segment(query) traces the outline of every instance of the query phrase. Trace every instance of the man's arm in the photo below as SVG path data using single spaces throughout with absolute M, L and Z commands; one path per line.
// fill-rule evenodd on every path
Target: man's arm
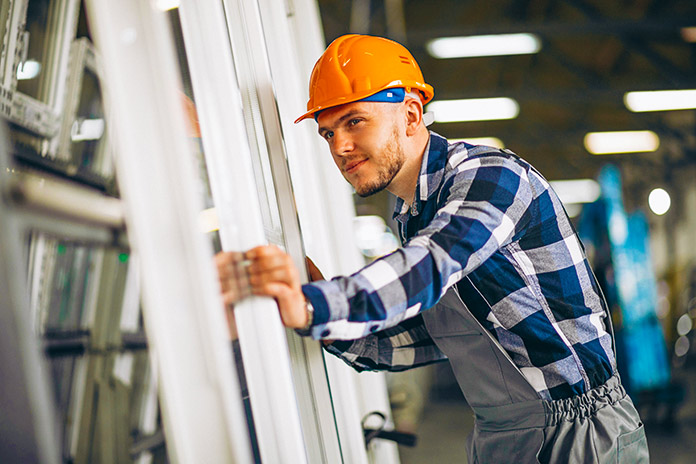
M 286 313 L 297 309 L 293 297 L 280 299 L 276 296 L 289 295 L 301 290 L 294 286 L 294 276 L 297 272 L 288 256 L 275 246 L 265 246 L 253 249 L 246 253 L 226 252 L 218 253 L 215 258 L 232 333 L 236 335 L 234 330 L 232 306 L 245 295 L 256 294 L 276 297 L 283 322 L 286 326 L 298 317 Z M 428 334 L 421 318 L 416 317 L 394 327 L 376 334 L 371 334 L 354 341 L 338 341 L 327 339 L 321 340 L 326 350 L 339 358 L 358 371 L 371 370 L 384 370 L 397 371 L 445 360 L 445 356 L 437 347 Z M 321 273 L 308 258 L 307 263 L 310 277 L 313 281 L 323 279 Z M 273 285 L 259 284 L 269 278 Z M 253 269 L 248 277 L 247 270 Z M 255 287 L 249 284 L 255 281 Z
M 333 339 L 354 340 L 396 325 L 433 306 L 447 289 L 486 260 L 501 247 L 508 244 L 528 219 L 528 212 L 533 196 L 525 168 L 506 157 L 489 156 L 464 161 L 445 179 L 437 212 L 429 224 L 403 247 L 388 255 L 375 261 L 353 275 L 300 285 L 298 272 L 289 256 L 275 246 L 256 247 L 243 255 L 251 264 L 247 267 L 252 294 L 271 296 L 277 300 L 282 321 L 287 327 L 304 329 L 308 319 L 306 301 L 310 300 L 314 309 L 311 336 L 316 339 Z
M 446 360 L 447 358 L 440 350 L 434 342 L 427 331 L 421 316 L 416 316 L 388 329 L 354 340 L 337 340 L 325 347 L 327 351 L 341 359 L 359 372 L 366 371 L 389 371 L 396 372 Z
M 524 167 L 512 160 L 502 156 L 488 156 L 464 161 L 452 171 L 444 181 L 437 212 L 429 224 L 401 248 L 371 264 L 353 275 L 304 285 L 303 291 L 314 307 L 313 337 L 352 340 L 392 327 L 434 305 L 446 290 L 485 261 L 500 248 L 510 243 L 517 232 L 523 229 L 529 218 L 529 207 L 534 196 Z

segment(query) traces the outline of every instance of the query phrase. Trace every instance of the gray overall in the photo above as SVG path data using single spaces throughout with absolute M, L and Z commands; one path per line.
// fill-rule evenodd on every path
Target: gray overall
M 468 403 L 475 413 L 475 427 L 467 442 L 469 464 L 478 463 L 492 464 L 519 463 L 649 463 L 647 443 L 642 424 L 631 400 L 626 394 L 616 374 L 603 385 L 577 397 L 552 401 L 542 400 L 501 346 L 471 314 L 454 288 L 449 289 L 436 306 L 422 313 L 428 332 L 440 350 L 448 356 L 458 383 Z

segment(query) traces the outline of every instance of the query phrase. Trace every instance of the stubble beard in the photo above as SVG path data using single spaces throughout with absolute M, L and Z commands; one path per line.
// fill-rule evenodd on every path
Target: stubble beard
M 404 153 L 398 137 L 398 133 L 395 127 L 392 134 L 382 151 L 382 158 L 384 162 L 377 173 L 377 178 L 372 181 L 361 186 L 354 187 L 356 192 L 359 196 L 364 198 L 377 193 L 387 188 L 396 175 L 401 169 L 405 161 Z

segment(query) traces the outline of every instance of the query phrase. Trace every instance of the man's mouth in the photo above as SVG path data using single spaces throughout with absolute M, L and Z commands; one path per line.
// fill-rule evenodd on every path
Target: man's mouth
M 349 173 L 353 173 L 358 170 L 358 168 L 364 164 L 367 160 L 368 159 L 362 159 L 364 160 L 354 161 L 347 163 L 344 169 L 344 172 Z

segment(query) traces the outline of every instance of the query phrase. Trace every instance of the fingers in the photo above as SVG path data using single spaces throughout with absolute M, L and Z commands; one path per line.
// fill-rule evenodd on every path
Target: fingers
M 280 255 L 276 256 L 267 256 L 249 259 L 249 265 L 247 271 L 250 275 L 268 273 L 278 270 L 287 270 L 295 268 L 291 258 L 287 255 Z
M 294 289 L 299 289 L 300 284 L 299 273 L 290 256 L 276 246 L 269 245 L 253 248 L 245 253 L 237 252 L 219 252 L 215 257 L 219 281 L 222 292 L 223 299 L 226 305 L 233 304 L 243 298 L 252 294 L 273 296 L 263 289 L 267 283 L 278 283 L 286 285 Z
M 267 257 L 274 256 L 283 255 L 287 254 L 275 245 L 262 245 L 253 248 L 245 252 L 244 254 L 247 259 L 257 259 L 263 257 Z
M 304 296 L 301 290 L 299 271 L 289 255 L 277 247 L 271 246 L 258 247 L 248 251 L 245 256 L 251 263 L 248 268 L 249 279 L 253 294 L 274 297 L 277 302 L 282 322 L 286 327 L 295 328 L 303 328 L 307 322 L 307 313 Z
M 214 259 L 218 272 L 218 277 L 224 304 L 227 306 L 232 305 L 243 298 L 251 294 L 251 290 L 248 276 L 246 270 L 248 263 L 244 258 L 243 253 L 237 252 L 221 252 L 216 255 Z
M 278 306 L 280 315 L 283 325 L 290 328 L 303 328 L 307 323 L 308 315 L 303 294 L 295 290 L 284 284 L 278 283 L 266 283 L 263 288 L 264 295 L 272 296 L 276 299 Z
M 273 245 L 266 245 L 253 248 L 244 253 L 244 257 L 250 261 L 250 271 L 254 271 L 258 272 L 274 268 L 287 266 L 292 264 L 292 261 L 289 255 L 279 248 Z
M 233 277 L 239 274 L 239 269 L 237 269 L 243 265 L 244 258 L 244 254 L 240 252 L 221 252 L 216 254 L 214 258 L 215 263 L 218 269 L 218 273 L 221 279 Z
M 276 268 L 257 270 L 249 269 L 249 281 L 253 289 L 262 286 L 267 283 L 283 283 L 287 285 L 293 285 L 297 279 L 293 269 L 284 267 L 278 267 Z
M 294 264 L 290 256 L 276 246 L 270 245 L 253 248 L 245 253 L 233 252 L 226 252 L 218 253 L 215 257 L 215 261 L 218 271 L 223 300 L 228 308 L 243 298 L 252 294 L 256 295 L 273 297 L 277 301 L 282 321 L 285 326 L 295 328 L 303 328 L 307 322 L 307 312 L 304 297 L 301 288 L 298 269 Z
M 290 256 L 278 248 L 272 245 L 270 246 L 258 247 L 248 251 L 244 256 L 251 262 L 247 270 L 252 287 L 252 291 L 256 294 L 268 283 L 281 283 L 293 288 L 299 288 L 299 273 Z

